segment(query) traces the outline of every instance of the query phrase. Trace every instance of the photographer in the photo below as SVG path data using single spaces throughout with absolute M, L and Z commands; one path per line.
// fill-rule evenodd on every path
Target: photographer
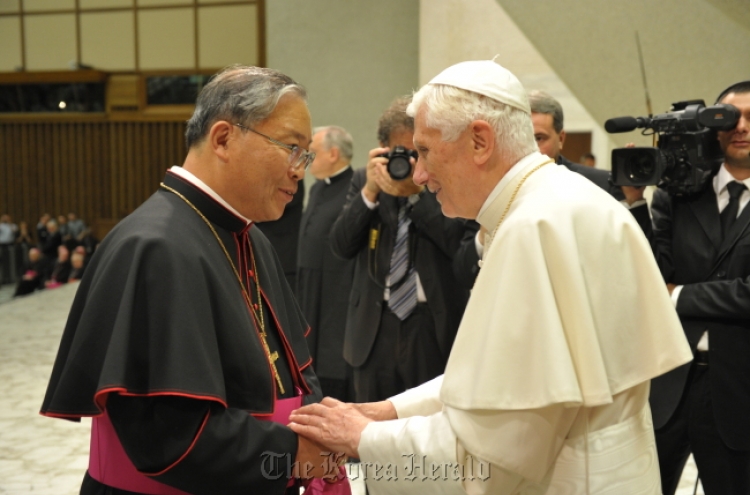
M 652 201 L 653 229 L 645 229 L 695 357 L 694 361 L 653 380 L 651 394 L 651 402 L 664 495 L 674 494 L 687 458 L 693 452 L 705 493 L 709 495 L 750 494 L 750 210 L 747 206 L 750 192 L 750 80 L 732 85 L 721 93 L 716 102 L 735 105 L 742 114 L 733 130 L 718 131 L 718 140 L 724 156 L 724 162 L 702 191 L 695 194 L 671 195 L 662 189 L 657 190 Z M 642 198 L 642 189 L 629 188 L 629 202 Z
M 466 294 L 459 289 L 450 267 L 463 232 L 463 222 L 443 216 L 435 195 L 413 182 L 412 173 L 415 162 L 413 147 L 414 120 L 405 113 L 411 97 L 396 99 L 380 118 L 377 137 L 381 146 L 370 151 L 367 166 L 354 173 L 345 204 L 331 231 L 332 248 L 335 254 L 345 259 L 356 259 L 353 286 L 349 301 L 343 356 L 353 368 L 356 402 L 379 401 L 425 382 L 443 372 L 466 302 Z M 405 163 L 407 175 L 398 174 Z

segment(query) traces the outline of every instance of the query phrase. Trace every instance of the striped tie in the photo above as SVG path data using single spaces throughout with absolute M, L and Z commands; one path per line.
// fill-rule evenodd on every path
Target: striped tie
M 412 312 L 417 304 L 417 295 L 416 272 L 409 262 L 409 228 L 411 221 L 406 214 L 406 198 L 399 198 L 398 229 L 391 259 L 390 280 L 391 287 L 396 286 L 390 292 L 388 306 L 393 313 L 397 315 L 400 320 L 405 320 Z

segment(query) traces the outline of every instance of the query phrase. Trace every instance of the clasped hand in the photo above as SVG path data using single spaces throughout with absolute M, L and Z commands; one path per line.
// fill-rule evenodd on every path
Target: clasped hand
M 320 403 L 305 406 L 292 412 L 289 427 L 299 435 L 320 444 L 334 452 L 340 452 L 350 457 L 359 458 L 358 448 L 362 432 L 369 423 L 376 420 L 383 420 L 396 419 L 395 409 L 389 401 L 365 404 L 356 404 L 344 403 L 332 398 L 327 397 Z

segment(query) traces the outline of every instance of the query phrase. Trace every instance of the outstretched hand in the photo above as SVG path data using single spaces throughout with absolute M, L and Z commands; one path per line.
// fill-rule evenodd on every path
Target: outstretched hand
M 305 406 L 292 412 L 289 427 L 296 433 L 328 448 L 333 452 L 344 452 L 347 456 L 359 458 L 358 448 L 362 431 L 372 420 L 361 413 L 354 405 L 341 402 L 335 399 L 327 397 L 320 403 Z

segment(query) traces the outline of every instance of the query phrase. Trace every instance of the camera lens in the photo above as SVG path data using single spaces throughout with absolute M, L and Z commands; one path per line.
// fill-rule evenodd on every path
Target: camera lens
M 411 172 L 411 166 L 408 155 L 399 155 L 401 154 L 391 157 L 387 167 L 388 172 L 392 179 L 397 180 L 402 180 L 408 177 Z
M 648 181 L 648 180 L 652 179 L 656 171 L 656 165 L 653 159 L 650 155 L 642 155 L 631 155 L 626 162 L 626 174 L 629 179 L 634 182 Z

